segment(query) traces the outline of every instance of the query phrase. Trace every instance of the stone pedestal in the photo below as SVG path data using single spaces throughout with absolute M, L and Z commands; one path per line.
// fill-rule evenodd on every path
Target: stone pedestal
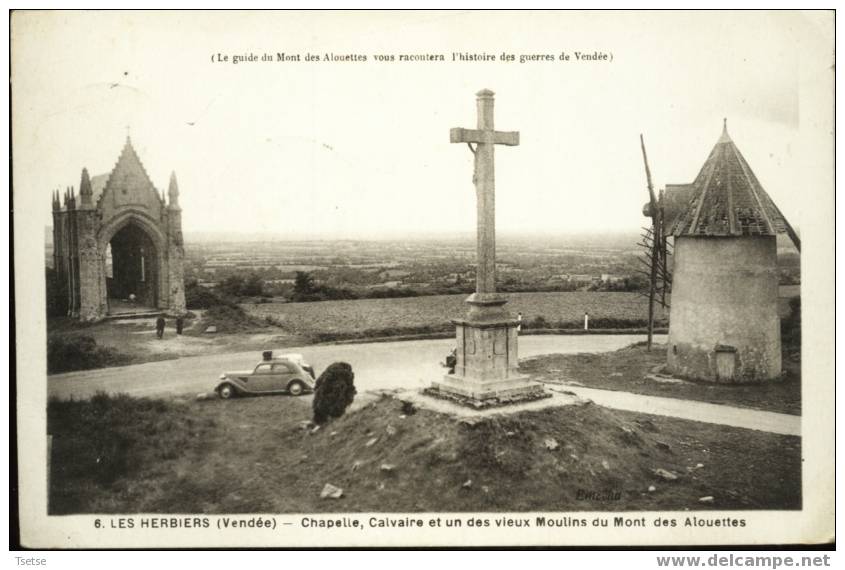
M 503 307 L 506 299 L 495 294 L 475 294 L 466 301 L 471 305 L 467 318 L 452 321 L 456 326 L 457 365 L 453 374 L 447 374 L 439 381 L 433 382 L 429 393 L 479 407 L 543 398 L 548 396 L 540 383 L 534 382 L 526 375 L 518 371 L 518 321 L 512 318 Z

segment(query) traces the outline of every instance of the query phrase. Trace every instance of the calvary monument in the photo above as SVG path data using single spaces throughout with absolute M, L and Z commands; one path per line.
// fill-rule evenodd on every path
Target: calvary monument
M 427 393 L 456 400 L 476 406 L 482 406 L 547 397 L 540 383 L 532 382 L 518 370 L 517 328 L 519 323 L 504 309 L 508 299 L 496 292 L 494 151 L 496 143 L 516 147 L 519 143 L 519 132 L 497 132 L 494 127 L 494 93 L 487 89 L 477 92 L 477 129 L 452 128 L 450 134 L 451 143 L 466 143 L 475 156 L 474 183 L 476 187 L 477 207 L 477 254 L 476 291 L 465 301 L 470 305 L 466 317 L 452 321 L 456 325 L 457 363 L 454 371 L 433 384 Z

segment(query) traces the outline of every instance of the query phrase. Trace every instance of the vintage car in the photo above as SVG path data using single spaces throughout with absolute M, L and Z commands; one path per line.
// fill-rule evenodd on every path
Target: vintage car
M 296 396 L 315 390 L 315 378 L 313 368 L 306 363 L 301 354 L 285 354 L 274 356 L 272 351 L 265 351 L 261 362 L 257 364 L 253 370 L 226 372 L 220 375 L 218 384 L 214 391 L 223 399 L 228 399 L 235 396 L 269 394 L 288 394 Z

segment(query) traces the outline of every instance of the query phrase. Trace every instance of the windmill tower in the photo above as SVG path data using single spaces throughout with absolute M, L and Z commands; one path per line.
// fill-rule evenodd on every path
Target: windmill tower
M 689 198 L 677 213 L 667 214 L 666 234 L 674 237 L 671 308 L 667 356 L 667 370 L 676 375 L 709 381 L 730 383 L 770 381 L 781 376 L 781 347 L 778 302 L 777 233 L 787 233 L 800 252 L 800 240 L 792 227 L 765 191 L 729 135 L 725 123 L 723 132 L 693 183 L 679 188 L 678 192 L 688 193 Z M 667 202 L 674 201 L 667 190 Z

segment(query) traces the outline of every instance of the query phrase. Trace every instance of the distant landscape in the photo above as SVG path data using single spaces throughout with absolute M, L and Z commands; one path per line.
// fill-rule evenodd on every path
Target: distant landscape
M 260 291 L 249 292 L 293 301 L 297 273 L 307 273 L 319 290 L 306 300 L 356 299 L 468 293 L 473 290 L 475 271 L 475 241 L 473 236 L 465 235 L 359 239 L 307 239 L 269 234 L 188 233 L 185 237 L 185 280 L 207 289 L 225 288 L 227 279 L 234 277 L 260 284 Z M 497 242 L 497 277 L 499 289 L 505 292 L 599 291 L 644 291 L 647 287 L 643 250 L 638 244 L 640 237 L 636 232 L 619 233 L 499 235 Z M 800 284 L 800 258 L 784 235 L 778 238 L 781 285 Z M 48 268 L 52 263 L 52 242 L 48 228 L 46 257 Z
M 184 335 L 177 344 L 144 341 L 152 330 L 152 319 L 108 320 L 94 325 L 74 322 L 48 303 L 48 364 L 51 372 L 102 367 L 221 351 L 236 351 L 339 341 L 362 341 L 390 338 L 436 338 L 453 333 L 451 320 L 465 313 L 465 299 L 475 288 L 475 240 L 470 236 L 417 236 L 404 239 L 375 238 L 366 240 L 311 239 L 299 240 L 270 235 L 188 234 L 185 239 L 185 289 L 188 312 Z M 497 245 L 497 287 L 509 296 L 508 308 L 513 315 L 522 314 L 524 334 L 583 330 L 584 313 L 589 313 L 591 332 L 643 331 L 649 318 L 645 256 L 636 233 L 606 234 L 500 236 Z M 800 258 L 787 242 L 778 242 L 782 319 L 791 313 L 790 298 L 800 295 Z M 655 324 L 662 331 L 668 326 L 669 308 L 656 303 Z M 52 251 L 47 245 L 48 299 L 50 295 Z

